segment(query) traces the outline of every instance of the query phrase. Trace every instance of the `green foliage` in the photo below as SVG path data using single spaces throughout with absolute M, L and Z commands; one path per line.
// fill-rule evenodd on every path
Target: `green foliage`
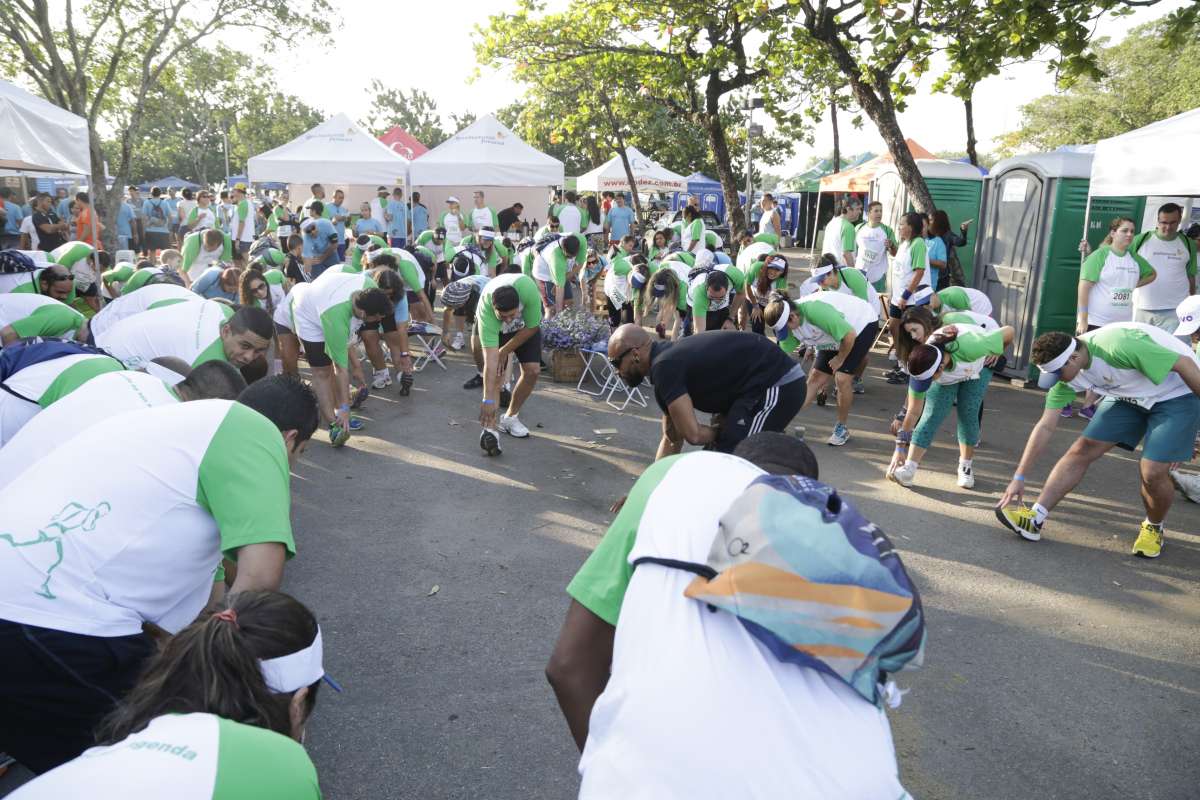
M 446 140 L 450 134 L 446 131 L 433 96 L 416 87 L 407 92 L 387 87 L 379 79 L 372 79 L 369 90 L 374 95 L 370 115 L 359 123 L 378 137 L 395 126 L 399 126 L 423 144 L 432 149 Z
M 1020 127 L 998 139 L 1002 154 L 1049 151 L 1063 145 L 1091 143 L 1141 127 L 1191 109 L 1196 105 L 1196 87 L 1200 82 L 1200 43 L 1193 38 L 1174 49 L 1167 42 L 1174 21 L 1165 20 L 1134 28 L 1119 44 L 1098 47 L 1096 64 L 1103 75 L 1098 79 L 1088 78 L 1079 80 L 1063 93 L 1042 96 L 1022 107 Z

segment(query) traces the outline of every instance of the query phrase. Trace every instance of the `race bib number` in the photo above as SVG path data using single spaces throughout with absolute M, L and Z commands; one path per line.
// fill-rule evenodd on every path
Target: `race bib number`
M 1157 401 L 1151 399 L 1134 397 L 1117 397 L 1117 401 L 1128 403 L 1137 406 L 1146 410 L 1151 410 Z
M 882 252 L 869 248 L 865 248 L 862 250 L 863 260 L 865 264 L 875 264 Z
M 1131 305 L 1132 301 L 1132 289 L 1126 288 L 1112 290 L 1112 304 L 1117 307 L 1126 307 Z
M 516 332 L 524 328 L 525 324 L 523 317 L 519 312 L 517 317 L 507 322 L 503 321 L 501 323 L 501 333 L 507 334 Z

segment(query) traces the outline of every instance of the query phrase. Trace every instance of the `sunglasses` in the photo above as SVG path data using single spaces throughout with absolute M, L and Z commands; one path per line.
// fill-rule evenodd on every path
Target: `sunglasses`
M 615 357 L 609 359 L 611 366 L 615 371 L 619 371 L 621 361 L 631 352 L 637 348 L 633 347 L 629 347 Z

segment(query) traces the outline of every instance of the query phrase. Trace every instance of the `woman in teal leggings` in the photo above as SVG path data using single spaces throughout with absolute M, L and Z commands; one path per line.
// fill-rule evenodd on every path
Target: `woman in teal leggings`
M 913 348 L 908 358 L 910 380 L 907 407 L 904 419 L 893 426 L 897 435 L 895 453 L 886 476 L 904 486 L 912 486 L 922 457 L 931 444 L 934 434 L 957 403 L 957 429 L 960 452 L 957 483 L 961 488 L 972 488 L 974 484 L 972 461 L 975 447 L 979 438 L 979 412 L 992 374 L 986 361 L 1002 355 L 1013 339 L 1014 329 L 1006 325 L 990 332 L 976 325 L 956 324 L 934 330 L 925 343 Z

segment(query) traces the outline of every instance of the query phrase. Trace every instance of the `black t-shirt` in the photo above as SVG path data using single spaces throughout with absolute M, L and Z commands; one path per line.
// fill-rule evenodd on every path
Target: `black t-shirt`
M 502 235 L 508 232 L 514 223 L 518 218 L 518 214 L 512 207 L 508 207 L 498 213 L 498 217 L 499 233 Z
M 301 260 L 289 252 L 286 256 L 284 271 L 286 277 L 295 283 L 307 282 L 307 280 L 301 268 Z
M 712 413 L 725 413 L 731 408 L 736 398 L 744 396 L 760 396 L 798 364 L 774 342 L 759 334 L 737 331 L 710 331 L 687 337 L 674 343 L 658 341 L 652 345 L 650 379 L 653 384 L 656 401 L 665 414 L 671 402 L 685 394 L 689 395 L 696 410 Z
M 33 213 L 33 224 L 39 238 L 38 248 L 42 251 L 49 252 L 65 243 L 65 237 L 60 232 L 47 233 L 42 230 L 41 226 L 50 224 L 55 225 L 59 224 L 61 220 L 52 210 L 45 213 L 37 212 Z

